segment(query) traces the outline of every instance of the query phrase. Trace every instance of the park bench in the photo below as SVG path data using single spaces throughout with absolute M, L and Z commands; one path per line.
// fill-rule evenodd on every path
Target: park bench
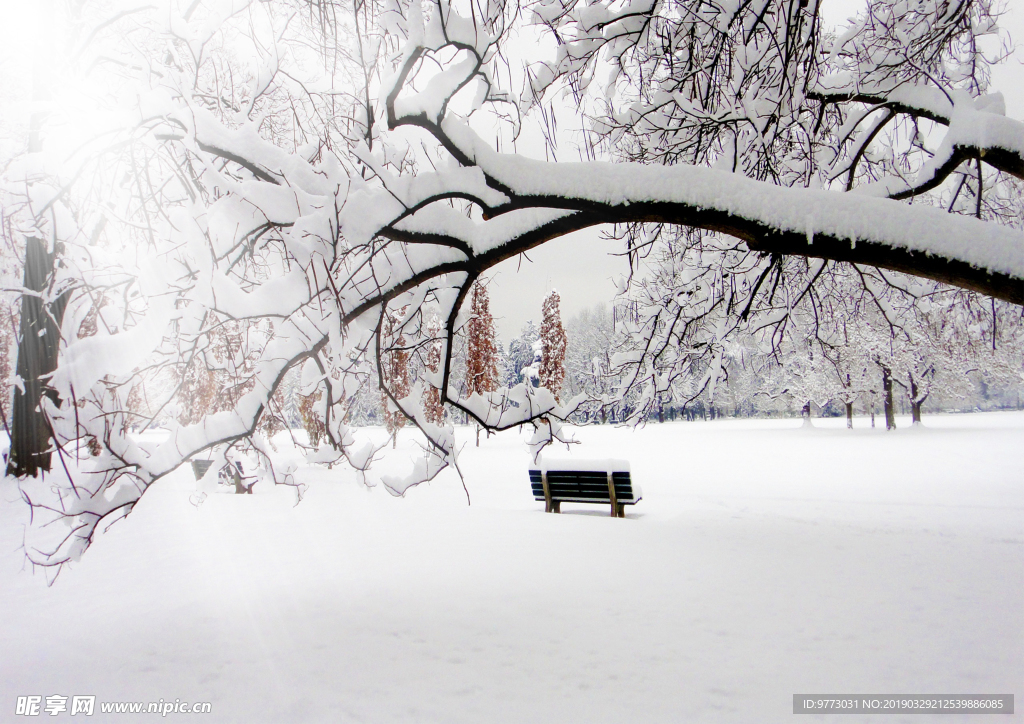
M 560 503 L 565 502 L 603 504 L 611 506 L 611 516 L 616 517 L 625 517 L 624 506 L 637 504 L 642 498 L 642 491 L 631 482 L 629 462 L 618 460 L 568 460 L 564 461 L 543 461 L 529 470 L 532 490 L 536 500 L 545 502 L 545 512 L 560 513 Z
M 218 476 L 219 481 L 224 482 L 231 482 L 235 484 L 235 494 L 251 494 L 256 481 L 246 485 L 243 481 L 243 472 L 240 463 L 236 461 L 234 466 L 226 465 L 219 471 Z M 193 473 L 197 481 L 202 478 L 213 464 L 212 460 L 193 459 L 191 462 Z

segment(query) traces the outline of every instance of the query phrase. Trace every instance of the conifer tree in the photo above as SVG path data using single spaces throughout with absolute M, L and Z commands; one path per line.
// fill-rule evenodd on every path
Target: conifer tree
M 539 339 L 539 332 L 532 320 L 528 320 L 523 326 L 519 335 L 509 343 L 508 351 L 505 357 L 505 386 L 511 388 L 523 381 L 523 370 L 532 364 L 534 360 L 533 344 Z
M 468 326 L 466 383 L 468 395 L 489 393 L 495 390 L 498 384 L 497 349 L 493 319 L 489 309 L 489 295 L 485 286 L 478 282 L 474 284 L 471 301 L 471 316 Z M 477 428 L 476 445 L 479 446 L 479 428 Z
M 468 340 L 466 381 L 468 394 L 481 394 L 495 390 L 498 382 L 497 359 L 497 346 L 493 318 L 489 309 L 489 295 L 485 286 L 478 282 L 474 285 L 471 301 L 471 317 L 468 323 Z
M 557 400 L 559 395 L 565 375 L 565 361 L 567 340 L 560 316 L 560 298 L 556 290 L 552 290 L 544 301 L 542 311 L 542 320 L 540 334 L 542 349 L 541 367 L 539 373 L 540 385 L 550 390 Z

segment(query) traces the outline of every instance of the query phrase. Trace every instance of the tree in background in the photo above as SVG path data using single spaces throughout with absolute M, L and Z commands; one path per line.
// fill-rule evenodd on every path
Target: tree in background
M 177 394 L 178 408 L 177 420 L 179 424 L 186 425 L 194 423 L 221 409 L 227 409 L 227 402 L 223 395 L 214 370 L 207 363 L 204 355 L 197 355 L 183 369 Z
M 565 325 L 567 339 L 565 365 L 566 374 L 562 390 L 565 395 L 571 398 L 583 393 L 592 402 L 585 407 L 584 419 L 599 419 L 602 423 L 607 422 L 609 414 L 615 419 L 622 401 L 615 399 L 614 391 L 619 378 L 612 373 L 612 354 L 622 340 L 615 332 L 611 313 L 605 305 L 600 304 L 591 309 L 584 309 L 569 319 Z
M 14 368 L 12 362 L 16 359 L 17 351 L 17 339 L 16 335 L 17 323 L 13 308 L 9 304 L 7 299 L 1 299 L 0 304 L 0 417 L 6 433 L 10 434 L 11 396 L 12 388 L 11 379 Z
M 499 379 L 497 366 L 498 352 L 493 318 L 489 306 L 489 293 L 482 283 L 478 282 L 472 287 L 470 317 L 467 326 L 466 394 L 470 397 L 474 394 L 485 395 L 497 389 Z M 478 426 L 476 443 L 479 447 L 479 428 Z
M 497 387 L 498 379 L 497 361 L 498 351 L 493 318 L 490 311 L 489 293 L 484 285 L 478 282 L 474 285 L 471 297 L 470 319 L 467 324 L 467 364 L 466 375 L 467 395 L 480 394 L 494 391 Z
M 58 364 L 61 322 L 68 302 L 68 284 L 61 284 L 54 278 L 59 258 L 64 250 L 60 234 L 46 234 L 34 225 L 24 226 L 12 223 L 9 212 L 3 214 L 3 233 L 20 264 L 23 277 L 22 288 L 28 292 L 21 297 L 20 304 L 17 355 L 15 370 L 19 383 L 14 386 L 10 420 L 10 449 L 7 468 L 8 475 L 38 477 L 42 471 L 50 471 L 53 448 L 60 445 L 46 412 L 46 402 L 60 406 L 60 394 L 49 384 Z M 46 123 L 54 97 L 52 90 L 57 58 L 67 58 L 72 37 L 55 17 L 53 0 L 41 0 L 42 11 L 51 21 L 50 34 L 55 43 L 37 47 L 31 61 L 30 77 L 32 106 L 27 129 L 27 157 L 43 158 Z M 36 217 L 52 206 L 51 217 L 70 210 L 54 197 L 48 197 L 47 182 L 39 175 L 30 172 L 26 177 L 24 200 L 14 203 Z M 51 228 L 74 226 L 58 223 L 55 218 Z M 87 439 L 96 440 L 96 435 L 82 435 Z M 28 193 L 29 186 L 35 186 L 34 193 Z
M 11 443 L 7 471 L 9 475 L 37 477 L 41 471 L 50 471 L 53 446 L 53 431 L 43 405 L 44 398 L 59 407 L 61 397 L 48 383 L 58 363 L 61 324 L 69 296 L 55 288 L 52 272 L 56 254 L 47 250 L 44 240 L 29 236 L 25 241 L 24 288 L 29 292 L 21 297 L 19 340 L 15 373 L 22 383 L 14 388 L 11 419 Z
M 504 378 L 506 387 L 511 388 L 517 385 L 523 381 L 523 370 L 534 363 L 534 343 L 539 340 L 540 334 L 536 325 L 532 320 L 528 320 L 521 329 L 519 335 L 509 343 L 508 350 L 505 360 Z
M 302 421 L 303 427 L 307 433 L 308 443 L 313 448 L 319 447 L 321 441 L 325 436 L 325 426 L 320 416 L 316 414 L 316 406 L 323 396 L 323 390 L 318 389 L 309 394 L 299 396 L 298 410 Z
M 176 398 L 178 403 L 178 422 L 183 425 L 194 424 L 211 414 L 232 409 L 238 400 L 254 388 L 254 358 L 246 351 L 249 347 L 248 338 L 260 335 L 259 323 L 247 320 L 221 320 L 213 313 L 209 317 L 209 328 L 194 356 L 182 365 Z M 83 328 L 95 329 L 95 325 L 87 315 Z M 111 305 L 104 304 L 99 311 L 100 320 Z M 276 406 L 270 404 L 266 411 L 275 416 L 272 410 Z M 269 421 L 261 424 L 266 429 Z
M 439 374 L 442 353 L 441 330 L 440 319 L 434 314 L 428 323 L 427 334 L 433 341 L 428 348 L 424 368 L 431 375 Z M 426 420 L 431 424 L 444 425 L 444 410 L 440 390 L 428 379 L 423 396 L 423 407 Z
M 567 340 L 560 316 L 560 298 L 556 290 L 552 290 L 543 302 L 540 335 L 542 353 L 539 377 L 541 386 L 549 390 L 558 400 L 565 376 L 565 363 Z
M 392 402 L 406 397 L 410 391 L 408 365 L 409 353 L 405 346 L 406 342 L 402 330 L 404 308 L 397 313 L 386 310 L 383 316 L 382 323 L 385 328 L 385 336 L 394 340 L 389 350 L 381 355 L 380 372 L 380 385 L 385 427 L 392 437 L 393 447 L 397 447 L 397 433 L 406 423 L 407 417 L 401 410 L 393 407 Z

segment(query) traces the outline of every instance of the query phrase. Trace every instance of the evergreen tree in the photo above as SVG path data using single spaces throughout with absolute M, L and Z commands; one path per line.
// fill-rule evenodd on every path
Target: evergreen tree
M 489 309 L 489 295 L 485 287 L 479 283 L 474 284 L 471 301 L 471 317 L 468 324 L 467 365 L 466 378 L 467 394 L 471 395 L 477 393 L 481 394 L 495 390 L 498 382 L 496 338 L 493 319 Z
M 526 322 L 521 329 L 520 335 L 509 343 L 508 353 L 505 358 L 505 385 L 510 388 L 522 382 L 523 369 L 531 365 L 534 360 L 533 344 L 539 339 L 539 331 L 532 320 Z
M 466 383 L 468 395 L 489 393 L 496 389 L 498 381 L 497 358 L 497 347 L 493 319 L 489 309 L 489 295 L 485 287 L 477 281 L 473 288 L 471 303 L 471 316 L 468 325 Z M 477 430 L 476 443 L 479 447 L 479 427 Z
M 540 385 L 550 390 L 558 400 L 565 374 L 565 361 L 567 340 L 560 316 L 560 298 L 556 290 L 552 290 L 544 301 L 542 311 L 542 322 L 540 332 L 540 336 L 542 347 L 542 355 L 539 373 Z

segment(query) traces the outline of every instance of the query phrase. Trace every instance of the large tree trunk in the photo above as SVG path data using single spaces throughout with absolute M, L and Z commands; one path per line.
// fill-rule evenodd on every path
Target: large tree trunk
M 39 472 L 51 470 L 51 433 L 49 424 L 39 407 L 44 394 L 56 404 L 61 403 L 54 390 L 45 387 L 48 378 L 56 368 L 60 334 L 59 328 L 67 302 L 67 295 L 62 295 L 50 305 L 44 303 L 42 296 L 27 293 L 22 296 L 20 334 L 16 371 L 22 385 L 15 386 L 12 413 L 11 447 L 7 473 L 16 476 L 38 476 Z M 30 292 L 45 293 L 52 270 L 54 255 L 48 253 L 42 239 L 26 238 L 26 255 L 24 273 L 24 288 Z
M 40 471 L 51 470 L 51 428 L 39 406 L 44 394 L 59 405 L 59 399 L 54 391 L 45 389 L 47 378 L 56 369 L 59 344 L 59 329 L 68 298 L 64 294 L 49 305 L 44 304 L 42 293 L 46 290 L 52 274 L 55 254 L 49 254 L 45 240 L 28 236 L 25 240 L 24 288 L 27 292 L 22 295 L 16 372 L 21 384 L 15 385 L 11 409 L 10 450 L 7 468 L 7 475 L 37 477 Z M 36 48 L 32 66 L 33 101 L 38 103 L 29 120 L 28 152 L 37 154 L 43 150 L 41 130 L 47 113 L 46 105 L 50 98 L 50 64 L 45 61 L 46 49 L 41 45 Z M 53 0 L 40 0 L 42 18 L 53 12 Z
M 918 385 L 911 376 L 910 381 L 912 424 L 920 424 L 922 420 L 921 417 L 921 408 L 927 396 L 919 398 L 918 391 Z
M 853 429 L 853 403 L 854 402 L 850 401 L 845 402 L 846 414 L 846 425 L 848 429 Z
M 893 383 L 890 369 L 884 365 L 882 366 L 883 380 L 883 396 L 884 410 L 887 430 L 892 430 L 896 429 L 892 389 Z

